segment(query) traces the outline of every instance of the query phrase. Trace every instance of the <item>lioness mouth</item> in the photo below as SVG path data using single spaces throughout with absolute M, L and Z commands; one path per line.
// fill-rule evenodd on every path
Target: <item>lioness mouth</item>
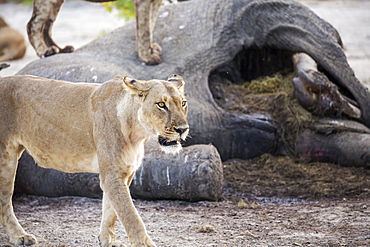
M 163 146 L 170 146 L 179 144 L 179 141 L 180 139 L 173 141 L 169 141 L 165 138 L 163 136 L 159 136 L 158 139 L 159 144 Z

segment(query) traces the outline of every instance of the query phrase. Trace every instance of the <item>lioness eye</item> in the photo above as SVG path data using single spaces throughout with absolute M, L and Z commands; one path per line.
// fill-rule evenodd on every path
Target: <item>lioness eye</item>
M 166 107 L 164 102 L 160 102 L 156 104 L 158 105 L 157 106 L 161 108 L 165 108 Z
M 187 105 L 187 101 L 183 101 L 182 103 L 182 107 L 185 107 Z

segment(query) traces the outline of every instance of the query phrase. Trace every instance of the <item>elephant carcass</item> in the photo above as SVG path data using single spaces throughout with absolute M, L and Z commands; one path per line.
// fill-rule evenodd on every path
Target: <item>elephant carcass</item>
M 130 23 L 121 28 L 94 41 L 71 54 L 60 54 L 33 62 L 17 74 L 27 74 L 71 81 L 80 81 L 101 83 L 118 74 L 131 76 L 142 79 L 161 78 L 165 75 L 175 73 L 182 75 L 187 82 L 186 92 L 189 105 L 189 121 L 192 137 L 186 144 L 211 143 L 217 147 L 222 159 L 237 157 L 242 158 L 251 158 L 276 149 L 277 129 L 270 115 L 238 114 L 226 112 L 216 104 L 209 89 L 208 79 L 211 73 L 229 63 L 240 53 L 253 49 L 270 48 L 294 53 L 301 52 L 310 55 L 322 69 L 339 86 L 346 89 L 358 103 L 362 113 L 361 119 L 366 126 L 370 126 L 370 110 L 369 93 L 356 78 L 346 59 L 338 33 L 333 27 L 300 3 L 289 0 L 195 0 L 166 6 L 161 9 L 156 25 L 155 38 L 163 48 L 163 62 L 156 66 L 146 66 L 137 61 L 135 50 L 135 34 L 134 23 Z M 228 73 L 237 73 L 235 70 Z
M 223 174 L 221 162 L 219 155 L 215 147 L 211 145 L 194 145 L 184 148 L 181 153 L 174 155 L 162 155 L 159 147 L 157 147 L 156 141 L 149 141 L 146 146 L 147 152 L 142 165 L 136 173 L 133 182 L 130 187 L 131 194 L 134 198 L 155 199 L 179 199 L 188 201 L 209 200 L 218 200 L 221 196 L 223 181 Z M 46 196 L 83 196 L 97 198 L 102 197 L 102 191 L 100 185 L 99 175 L 90 173 L 64 173 L 56 170 L 39 167 L 27 153 L 24 153 L 21 158 L 16 181 L 16 186 L 15 191 L 31 194 Z
M 187 94 L 190 108 L 189 117 L 192 128 L 192 138 L 189 143 L 213 143 L 218 149 L 223 159 L 234 157 L 250 158 L 272 149 L 274 140 L 274 125 L 268 116 L 260 118 L 246 115 L 233 115 L 224 111 L 214 102 L 208 86 L 208 77 L 211 72 L 230 61 L 243 49 L 268 47 L 295 52 L 303 52 L 309 55 L 333 78 L 338 85 L 347 89 L 358 102 L 362 112 L 362 119 L 366 126 L 370 126 L 370 111 L 369 93 L 356 78 L 345 57 L 337 31 L 329 24 L 315 15 L 311 10 L 299 3 L 289 0 L 263 0 L 203 1 L 194 0 L 178 4 L 170 5 L 162 8 L 155 33 L 156 40 L 160 40 L 163 48 L 163 64 L 151 67 L 146 66 L 135 60 L 134 24 L 127 25 L 122 28 L 104 36 L 71 54 L 63 54 L 35 61 L 19 72 L 19 74 L 29 74 L 71 81 L 102 82 L 117 74 L 135 76 L 142 79 L 159 78 L 168 72 L 181 74 L 187 81 Z M 258 138 L 254 137 L 259 129 Z

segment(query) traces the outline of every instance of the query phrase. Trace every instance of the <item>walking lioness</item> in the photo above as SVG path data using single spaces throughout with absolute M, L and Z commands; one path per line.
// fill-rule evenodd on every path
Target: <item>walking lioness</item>
M 157 136 L 160 147 L 166 152 L 174 153 L 181 149 L 180 141 L 187 137 L 189 130 L 186 116 L 188 111 L 187 102 L 184 96 L 184 81 L 179 75 L 172 75 L 166 80 L 136 80 L 118 76 L 102 84 L 73 83 L 30 76 L 15 76 L 0 78 L 0 210 L 0 221 L 8 234 L 12 245 L 31 245 L 36 243 L 35 237 L 25 232 L 18 222 L 14 214 L 12 204 L 13 187 L 18 159 L 25 149 L 40 166 L 57 169 L 66 172 L 89 172 L 100 173 L 101 185 L 103 192 L 103 213 L 99 237 L 100 246 L 124 246 L 121 242 L 115 240 L 114 228 L 117 216 L 125 227 L 131 246 L 156 246 L 147 233 L 144 225 L 134 206 L 130 196 L 129 187 L 135 172 L 140 165 L 144 154 L 144 143 L 150 136 Z

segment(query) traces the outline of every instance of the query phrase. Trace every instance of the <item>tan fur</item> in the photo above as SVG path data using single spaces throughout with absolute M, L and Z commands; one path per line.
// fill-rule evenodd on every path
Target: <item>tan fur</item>
M 23 57 L 26 51 L 26 46 L 25 41 L 23 37 L 19 32 L 12 28 L 0 17 L 0 62 L 12 60 L 19 59 Z
M 145 227 L 133 204 L 130 196 L 129 187 L 135 172 L 140 165 L 144 154 L 144 143 L 150 136 L 157 136 L 165 151 L 175 152 L 182 148 L 178 141 L 185 140 L 188 133 L 187 112 L 187 104 L 183 94 L 184 81 L 180 76 L 172 75 L 167 81 L 161 80 L 141 81 L 119 76 L 102 84 L 72 83 L 30 76 L 15 76 L 0 78 L 0 221 L 9 236 L 11 243 L 15 245 L 33 245 L 36 241 L 34 236 L 26 233 L 15 218 L 11 201 L 17 161 L 24 149 L 32 156 L 40 166 L 57 169 L 66 172 L 99 172 L 103 191 L 103 214 L 99 238 L 101 246 L 124 246 L 115 240 L 114 225 L 118 217 L 125 227 L 131 246 L 156 246 L 147 234 Z
M 34 0 L 33 11 L 32 16 L 27 25 L 27 29 L 29 40 L 36 51 L 38 56 L 43 57 L 59 53 L 66 53 L 73 52 L 74 48 L 71 46 L 66 46 L 65 48 L 61 48 L 52 40 L 52 30 L 53 24 L 56 19 L 57 15 L 65 0 Z M 153 31 L 158 14 L 159 8 L 161 4 L 162 0 L 133 0 L 135 6 L 137 23 L 136 27 L 138 56 L 141 61 L 149 65 L 157 64 L 161 62 L 160 53 L 161 55 L 161 47 L 157 44 L 152 42 Z M 98 2 L 115 1 L 113 0 L 88 0 L 86 1 Z

